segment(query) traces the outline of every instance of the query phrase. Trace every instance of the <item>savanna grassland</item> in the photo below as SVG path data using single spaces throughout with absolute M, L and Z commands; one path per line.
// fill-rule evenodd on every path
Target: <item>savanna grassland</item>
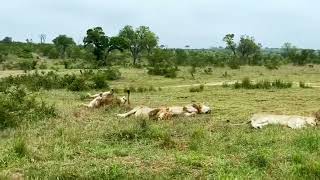
M 320 179 L 320 131 L 318 127 L 295 130 L 278 126 L 272 126 L 259 130 L 250 128 L 249 124 L 235 126 L 231 125 L 246 122 L 252 114 L 261 112 L 279 114 L 308 115 L 320 109 L 320 89 L 315 86 L 320 86 L 320 66 L 316 65 L 312 68 L 287 65 L 281 67 L 277 70 L 268 70 L 264 67 L 246 66 L 234 70 L 227 68 L 214 68 L 211 74 L 204 73 L 202 68 L 198 68 L 194 79 L 188 74 L 187 69 L 181 67 L 177 77 L 173 79 L 148 75 L 147 70 L 131 68 L 120 69 L 122 75 L 121 79 L 109 83 L 111 87 L 117 89 L 117 95 L 125 95 L 122 89 L 128 87 L 137 90 L 131 93 L 131 106 L 144 105 L 152 107 L 178 105 L 185 105 L 194 101 L 207 104 L 214 109 L 212 114 L 187 117 L 174 118 L 168 121 L 157 121 L 133 118 L 123 119 L 116 117 L 116 113 L 124 112 L 127 108 L 120 108 L 89 110 L 80 106 L 83 103 L 88 103 L 88 99 L 82 98 L 88 93 L 100 92 L 96 90 L 76 92 L 65 90 L 41 90 L 35 93 L 37 98 L 54 105 L 57 110 L 57 117 L 20 124 L 17 128 L 7 128 L 0 131 L 0 178 L 13 177 L 24 177 L 28 179 L 210 179 L 222 178 L 253 179 Z M 223 82 L 233 82 L 249 76 L 252 81 L 280 79 L 294 83 L 292 88 L 282 89 L 235 89 L 231 87 L 222 87 Z M 192 84 L 204 84 L 204 91 L 192 93 L 188 90 Z M 0 76 L 4 77 L 13 74 L 24 73 L 20 71 L 0 71 Z M 297 83 L 301 81 L 312 84 L 313 88 L 300 88 Z M 62 70 L 58 73 L 79 73 L 79 70 Z M 155 89 L 153 91 L 139 92 L 139 88 Z M 231 123 L 225 123 L 228 119 Z

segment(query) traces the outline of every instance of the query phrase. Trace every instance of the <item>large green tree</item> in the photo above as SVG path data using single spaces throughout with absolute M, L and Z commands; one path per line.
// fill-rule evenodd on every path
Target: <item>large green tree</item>
M 133 64 L 136 65 L 137 61 L 138 60 L 141 53 L 145 50 L 150 54 L 155 47 L 157 46 L 158 42 L 158 38 L 154 33 L 150 31 L 149 27 L 143 26 L 141 26 L 136 29 L 135 30 L 132 26 L 126 25 L 119 33 L 119 37 L 123 38 L 127 48 L 128 48 L 131 53 L 133 60 Z
M 100 27 L 96 27 L 91 29 L 87 30 L 87 35 L 83 40 L 85 47 L 90 46 L 94 47 L 93 48 L 93 53 L 95 56 L 100 65 L 107 65 L 107 58 L 110 52 L 117 49 L 121 51 L 123 50 L 125 44 L 124 43 L 123 39 L 119 37 L 110 37 L 106 36 L 102 28 Z
M 54 39 L 53 42 L 56 48 L 59 52 L 61 58 L 65 58 L 65 56 L 67 48 L 72 47 L 70 46 L 75 45 L 75 43 L 73 39 L 72 38 L 65 35 L 60 35 Z
M 231 50 L 234 56 L 236 56 L 236 53 L 237 45 L 234 41 L 234 36 L 236 35 L 232 34 L 227 34 L 223 39 L 223 40 L 226 44 L 226 49 L 227 49 Z
M 249 56 L 260 52 L 261 46 L 261 45 L 256 43 L 253 37 L 245 36 L 241 36 L 240 41 L 238 45 L 237 50 L 240 54 L 241 58 L 249 59 L 248 58 Z

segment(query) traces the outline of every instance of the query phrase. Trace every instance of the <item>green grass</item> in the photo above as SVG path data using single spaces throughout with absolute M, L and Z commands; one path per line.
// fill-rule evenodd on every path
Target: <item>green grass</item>
M 131 98 L 132 106 L 139 105 L 146 105 L 151 107 L 189 104 L 193 101 L 202 102 L 214 108 L 212 115 L 200 115 L 196 117 L 184 118 L 175 118 L 170 121 L 155 121 L 131 118 L 125 119 L 118 118 L 114 114 L 125 111 L 120 108 L 109 110 L 102 109 L 94 110 L 87 110 L 80 107 L 81 103 L 88 102 L 81 97 L 87 92 L 73 92 L 62 90 L 42 91 L 38 92 L 42 99 L 50 103 L 54 103 L 58 111 L 58 117 L 45 121 L 23 124 L 15 129 L 7 129 L 0 132 L 0 177 L 10 176 L 18 172 L 29 178 L 53 179 L 77 179 L 81 178 L 94 179 L 138 179 L 168 179 L 221 178 L 256 179 L 291 178 L 318 179 L 320 175 L 320 130 L 316 128 L 309 128 L 301 130 L 292 130 L 288 128 L 277 126 L 271 126 L 261 130 L 250 129 L 249 125 L 237 126 L 230 126 L 225 123 L 226 119 L 236 123 L 246 122 L 252 114 L 261 112 L 283 114 L 309 115 L 320 108 L 319 88 L 300 88 L 296 86 L 289 89 L 259 89 L 253 90 L 224 88 L 220 86 L 207 86 L 202 92 L 196 93 L 189 92 L 189 87 L 170 87 L 191 84 L 201 84 L 207 82 L 220 82 L 238 80 L 248 76 L 251 80 L 278 79 L 295 82 L 301 81 L 311 83 L 319 84 L 320 66 L 311 69 L 300 67 L 286 66 L 274 71 L 268 71 L 263 68 L 245 67 L 239 70 L 219 69 L 214 69 L 212 75 L 196 74 L 196 80 L 192 80 L 184 70 L 180 71 L 177 79 L 171 79 L 155 76 L 149 76 L 145 70 L 127 69 L 122 70 L 123 78 L 110 84 L 118 88 L 132 87 L 136 88 L 143 87 L 161 87 L 163 91 L 149 91 L 132 93 Z M 221 77 L 226 70 L 231 77 L 226 78 Z M 126 95 L 124 91 L 119 91 L 118 95 Z

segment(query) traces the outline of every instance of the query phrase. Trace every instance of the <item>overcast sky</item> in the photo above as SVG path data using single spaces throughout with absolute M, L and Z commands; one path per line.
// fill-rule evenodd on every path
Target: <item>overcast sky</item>
M 2 0 L 0 8 L 0 37 L 9 36 L 15 40 L 23 41 L 28 38 L 32 38 L 35 42 L 39 41 L 39 34 L 43 33 L 47 35 L 49 41 L 59 34 L 65 34 L 73 37 L 76 42 L 81 43 L 87 29 L 96 26 L 101 26 L 108 35 L 116 35 L 122 27 L 128 24 L 134 26 L 146 25 L 159 36 L 161 44 L 171 47 L 182 47 L 189 45 L 194 48 L 206 48 L 223 45 L 222 38 L 226 33 L 233 33 L 239 36 L 244 34 L 252 36 L 265 47 L 279 47 L 285 42 L 290 42 L 299 47 L 320 49 L 320 0 L 314 0 L 116 0 Z

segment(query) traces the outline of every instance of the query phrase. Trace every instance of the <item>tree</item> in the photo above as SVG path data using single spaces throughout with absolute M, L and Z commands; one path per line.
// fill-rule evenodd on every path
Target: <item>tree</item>
M 145 32 L 146 35 L 143 41 L 143 43 L 148 54 L 149 55 L 151 54 L 153 49 L 158 45 L 158 38 L 155 33 L 154 33 L 149 30 Z
M 234 56 L 236 56 L 236 51 L 237 45 L 234 41 L 234 36 L 236 35 L 232 34 L 227 34 L 223 39 L 223 40 L 226 44 L 226 49 L 228 49 L 232 51 Z
M 154 33 L 150 31 L 149 27 L 143 26 L 141 26 L 134 30 L 132 26 L 126 25 L 119 33 L 119 37 L 123 38 L 127 48 L 128 48 L 131 53 L 133 60 L 133 64 L 136 65 L 137 61 L 138 60 L 140 55 L 143 50 L 147 50 L 150 53 L 153 48 L 157 46 L 158 42 L 158 39 Z
M 60 54 L 60 57 L 65 58 L 65 54 L 67 49 L 68 48 L 73 45 L 75 45 L 75 43 L 71 37 L 67 37 L 66 35 L 60 35 L 54 39 L 53 42 Z
M 12 37 L 6 37 L 0 42 L 7 43 L 12 43 L 13 41 Z
M 248 63 L 249 57 L 250 56 L 255 54 L 260 53 L 261 46 L 260 44 L 256 44 L 254 39 L 253 37 L 245 36 L 241 36 L 240 41 L 238 45 L 237 50 L 240 54 L 240 57 L 242 61 L 243 59 L 243 63 Z
M 110 52 L 117 49 L 121 51 L 123 50 L 125 44 L 124 43 L 123 39 L 119 37 L 110 37 L 106 36 L 102 28 L 100 27 L 96 27 L 91 29 L 87 30 L 87 35 L 83 40 L 85 47 L 92 46 L 93 48 L 93 53 L 95 56 L 100 65 L 106 65 L 107 61 L 107 58 Z
M 40 39 L 40 43 L 43 44 L 45 43 L 46 39 L 46 34 L 41 34 L 39 35 Z
M 281 55 L 285 58 L 290 58 L 288 59 L 293 60 L 295 57 L 297 53 L 297 49 L 298 51 L 297 47 L 296 47 L 290 43 L 286 42 L 288 43 L 284 43 L 284 44 L 281 48 Z

